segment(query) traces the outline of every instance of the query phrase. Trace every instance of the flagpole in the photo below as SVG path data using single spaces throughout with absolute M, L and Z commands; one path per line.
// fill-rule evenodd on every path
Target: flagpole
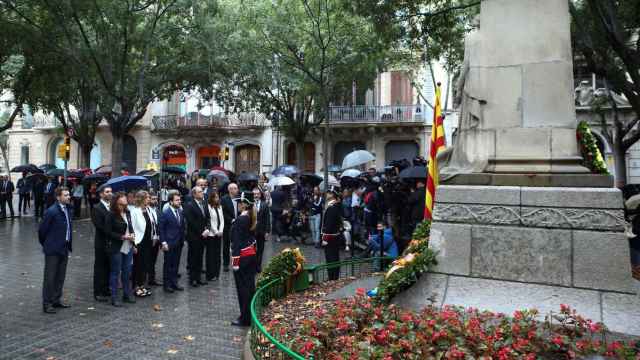
M 441 99 L 441 82 L 437 82 L 434 110 L 434 116 L 432 125 L 431 138 L 428 154 L 429 161 L 428 165 L 425 198 L 424 220 L 433 220 L 433 211 L 435 200 L 435 195 L 439 180 L 438 166 L 437 161 L 437 155 L 439 151 L 445 149 L 444 136 L 443 117 Z

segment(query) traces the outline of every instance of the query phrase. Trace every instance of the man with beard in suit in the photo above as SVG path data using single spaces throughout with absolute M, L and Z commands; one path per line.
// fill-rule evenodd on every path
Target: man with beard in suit
M 99 188 L 100 202 L 94 207 L 91 218 L 95 228 L 94 257 L 94 273 L 93 277 L 94 299 L 100 302 L 107 302 L 111 295 L 109 287 L 110 261 L 110 257 L 108 239 L 105 226 L 105 219 L 109 216 L 110 208 L 110 203 L 112 199 L 112 187 L 104 185 Z
M 186 240 L 189 244 L 188 251 L 189 273 L 190 286 L 197 287 L 201 285 L 206 285 L 207 281 L 202 281 L 201 276 L 202 271 L 204 243 L 209 235 L 210 221 L 208 207 L 204 200 L 204 190 L 199 186 L 195 186 L 192 190 L 192 200 L 185 205 L 183 211 L 186 222 Z
M 229 271 L 230 257 L 230 235 L 232 222 L 237 218 L 237 203 L 236 199 L 239 193 L 239 189 L 236 183 L 230 183 L 228 186 L 228 194 L 221 199 L 221 203 L 223 211 L 224 222 L 222 256 L 223 254 L 223 271 L 227 272 Z

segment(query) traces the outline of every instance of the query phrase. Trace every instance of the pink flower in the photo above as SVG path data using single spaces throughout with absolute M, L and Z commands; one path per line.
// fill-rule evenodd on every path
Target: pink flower
M 552 339 L 552 342 L 558 346 L 562 346 L 564 345 L 564 341 L 562 337 L 558 335 Z
M 362 297 L 366 295 L 366 289 L 361 287 L 356 289 L 356 294 L 357 296 L 361 296 Z

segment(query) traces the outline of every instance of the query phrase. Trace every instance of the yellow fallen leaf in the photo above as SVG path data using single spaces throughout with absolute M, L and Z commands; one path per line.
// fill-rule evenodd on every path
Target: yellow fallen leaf
M 103 343 L 104 346 L 110 348 L 113 346 L 112 341 L 110 340 L 105 340 Z
M 165 326 L 161 323 L 152 323 L 152 327 L 155 328 L 162 328 Z
M 155 304 L 154 306 L 153 304 L 153 310 L 156 311 L 161 311 L 162 309 L 162 308 L 159 304 Z
M 194 336 L 188 335 L 184 337 L 184 340 L 191 342 L 192 341 L 196 338 L 192 337 Z
M 284 318 L 284 315 L 280 314 L 275 314 L 273 317 L 273 319 L 280 319 Z
M 177 354 L 178 350 L 172 348 L 168 350 L 167 353 L 170 354 Z

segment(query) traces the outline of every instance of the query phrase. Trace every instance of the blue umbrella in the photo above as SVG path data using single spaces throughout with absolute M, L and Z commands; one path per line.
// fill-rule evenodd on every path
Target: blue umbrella
M 133 190 L 142 189 L 148 187 L 148 179 L 142 176 L 132 175 L 134 176 L 122 176 L 111 179 L 105 183 L 110 186 L 114 192 L 121 191 L 127 192 Z
M 274 176 L 286 176 L 290 177 L 297 174 L 301 174 L 299 170 L 296 166 L 292 165 L 281 165 L 272 172 L 273 177 Z
M 341 171 L 341 167 L 338 165 L 333 164 L 328 166 L 328 172 L 339 172 Z

